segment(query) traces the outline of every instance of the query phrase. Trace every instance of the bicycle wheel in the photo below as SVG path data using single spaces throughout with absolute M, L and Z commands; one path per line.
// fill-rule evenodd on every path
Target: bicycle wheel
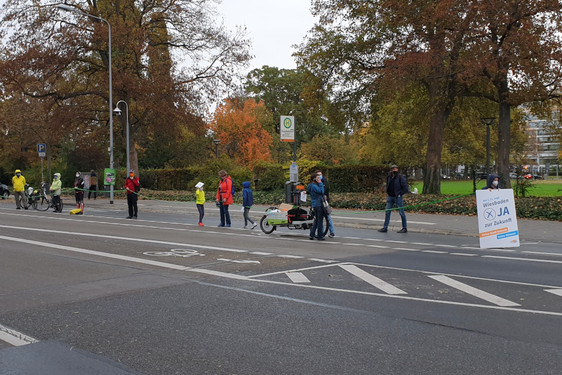
M 260 227 L 262 231 L 266 234 L 271 234 L 276 228 L 276 226 L 272 225 L 269 224 L 267 218 L 269 216 L 265 215 L 264 215 L 261 220 L 260 223 Z
M 58 208 L 58 212 L 62 212 L 63 208 L 63 203 L 62 198 L 59 202 L 58 206 L 57 204 Z
M 43 196 L 44 197 L 38 197 L 37 200 L 35 200 L 34 208 L 41 211 L 45 211 L 49 209 L 50 203 L 49 199 Z
M 30 206 L 35 209 L 37 209 L 37 207 L 38 197 L 30 197 L 28 203 L 27 207 L 24 208 L 26 209 Z

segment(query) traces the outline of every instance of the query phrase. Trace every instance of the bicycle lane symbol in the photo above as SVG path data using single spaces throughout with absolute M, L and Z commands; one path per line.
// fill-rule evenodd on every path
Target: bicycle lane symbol
M 143 254 L 148 256 L 163 257 L 184 257 L 186 258 L 196 256 L 205 256 L 205 254 L 200 253 L 196 250 L 182 249 L 172 249 L 169 251 L 162 251 L 158 252 L 154 251 L 144 252 Z

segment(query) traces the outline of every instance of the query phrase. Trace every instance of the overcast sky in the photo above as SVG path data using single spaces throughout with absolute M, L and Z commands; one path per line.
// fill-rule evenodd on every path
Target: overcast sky
M 250 70 L 267 65 L 285 69 L 292 69 L 297 67 L 291 54 L 295 51 L 291 46 L 302 42 L 305 35 L 314 25 L 314 19 L 310 13 L 310 0 L 223 0 L 219 7 L 227 27 L 232 28 L 236 25 L 246 26 L 248 35 L 252 42 L 252 53 L 255 57 L 250 63 Z

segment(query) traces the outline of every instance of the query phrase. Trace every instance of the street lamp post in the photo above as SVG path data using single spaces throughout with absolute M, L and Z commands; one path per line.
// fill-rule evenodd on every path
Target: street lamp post
M 216 157 L 218 160 L 218 145 L 220 144 L 221 140 L 219 139 L 214 139 L 213 142 L 215 143 L 216 149 Z
M 481 118 L 482 123 L 486 125 L 487 127 L 486 148 L 486 174 L 489 175 L 490 173 L 490 125 L 492 125 L 495 120 L 495 118 Z
M 124 103 L 125 104 L 126 112 L 126 152 L 127 170 L 127 174 L 130 170 L 130 152 L 129 119 L 129 111 L 128 104 L 125 100 L 120 100 L 116 103 L 116 107 L 113 111 L 116 115 L 120 115 L 122 111 L 118 108 L 120 103 Z
M 112 61 L 111 30 L 111 26 L 109 22 L 103 18 L 84 12 L 77 8 L 64 4 L 60 4 L 55 7 L 62 10 L 75 13 L 105 22 L 107 24 L 109 36 L 108 37 L 108 61 L 109 83 L 109 111 L 110 133 L 110 169 L 114 169 L 113 141 L 113 127 L 112 104 Z M 110 185 L 110 204 L 113 204 L 114 194 L 114 185 Z

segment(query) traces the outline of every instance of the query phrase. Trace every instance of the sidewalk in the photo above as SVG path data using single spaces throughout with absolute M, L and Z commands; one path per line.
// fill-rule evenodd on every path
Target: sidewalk
M 408 223 L 408 231 L 414 233 L 430 233 L 446 235 L 457 235 L 478 238 L 478 225 L 476 216 L 469 216 L 413 213 L 406 212 Z M 518 225 L 521 240 L 527 242 L 537 242 L 562 243 L 562 223 L 555 221 L 547 221 L 524 219 L 518 219 Z M 333 209 L 332 218 L 337 231 L 338 227 L 370 229 L 374 231 L 382 227 L 384 220 L 384 212 L 368 212 L 353 210 Z M 147 200 L 139 200 L 139 213 L 141 220 L 143 212 L 183 214 L 196 217 L 197 211 L 194 202 L 182 202 Z M 95 200 L 85 200 L 87 217 L 89 208 L 95 208 L 126 212 L 127 208 L 126 200 L 120 199 L 114 199 L 114 204 L 110 206 L 108 198 L 99 198 Z M 258 224 L 269 205 L 253 205 L 251 215 Z M 401 229 L 400 215 L 396 212 L 392 212 L 389 232 L 395 232 Z M 205 207 L 206 217 L 218 217 L 218 209 L 213 202 L 206 202 Z M 241 219 L 240 205 L 234 204 L 230 210 L 231 216 L 235 220 Z M 13 199 L 0 200 L 1 208 L 16 207 Z M 64 197 L 65 204 L 64 213 L 68 214 L 68 210 L 71 208 L 70 199 Z

